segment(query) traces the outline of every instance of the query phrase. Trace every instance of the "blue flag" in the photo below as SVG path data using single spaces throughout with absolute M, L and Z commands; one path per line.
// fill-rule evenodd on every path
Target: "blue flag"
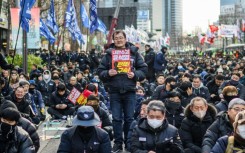
M 68 28 L 68 29 L 71 34 L 73 40 L 78 40 L 79 44 L 80 43 L 82 42 L 84 45 L 84 41 L 83 36 L 78 26 L 77 20 L 76 17 L 76 13 L 74 5 L 73 0 L 69 0 L 66 12 L 65 13 L 65 27 Z
M 82 4 L 80 8 L 80 14 L 82 21 L 84 27 L 89 28 L 90 26 L 89 20 L 90 21 L 88 17 L 88 15 L 85 8 L 83 4 Z
M 99 25 L 97 20 L 98 16 L 97 18 L 97 13 L 96 0 L 90 0 L 90 18 L 91 22 L 90 27 L 90 33 L 92 33 L 97 29 Z
M 51 0 L 51 3 L 47 19 L 46 23 L 47 25 L 54 33 L 55 34 L 59 31 L 58 24 L 57 26 L 55 13 L 54 6 L 54 0 Z
M 21 0 L 20 3 L 20 20 L 22 29 L 26 31 L 27 32 L 29 32 L 29 22 L 31 19 L 31 9 L 35 3 L 36 0 Z
M 104 23 L 98 18 L 97 20 L 98 24 L 98 28 L 97 29 L 105 34 L 106 34 L 107 30 L 107 29 Z
M 56 39 L 55 38 L 48 28 L 44 23 L 41 18 L 40 21 L 40 35 L 44 36 L 52 45 L 54 43 Z

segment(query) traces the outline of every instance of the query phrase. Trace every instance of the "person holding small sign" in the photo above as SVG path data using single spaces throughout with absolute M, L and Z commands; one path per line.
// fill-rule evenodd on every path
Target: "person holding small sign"
M 97 71 L 100 78 L 107 87 L 110 98 L 111 111 L 112 111 L 114 138 L 115 139 L 113 148 L 113 152 L 118 152 L 122 149 L 123 141 L 126 145 L 127 135 L 131 124 L 134 118 L 134 108 L 136 99 L 136 95 L 135 91 L 136 87 L 136 82 L 144 80 L 146 76 L 148 70 L 147 65 L 144 61 L 142 56 L 138 52 L 138 48 L 132 44 L 126 41 L 126 35 L 123 30 L 118 30 L 113 33 L 112 38 L 115 41 L 110 46 L 105 55 L 102 59 Z M 124 137 L 122 136 L 124 132 Z

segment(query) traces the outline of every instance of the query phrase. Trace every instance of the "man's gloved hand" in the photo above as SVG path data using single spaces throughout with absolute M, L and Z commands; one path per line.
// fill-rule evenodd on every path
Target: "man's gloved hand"
M 43 108 L 41 108 L 40 112 L 44 115 L 45 115 L 45 109 Z
M 182 153 L 182 150 L 180 146 L 179 148 L 179 145 L 175 143 L 174 143 L 172 138 L 171 138 L 163 142 L 161 142 L 156 144 L 157 152 L 155 153 Z

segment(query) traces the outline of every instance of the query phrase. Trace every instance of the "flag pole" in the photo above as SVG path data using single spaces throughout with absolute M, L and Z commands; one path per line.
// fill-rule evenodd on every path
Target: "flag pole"
M 89 40 L 88 42 L 89 36 L 88 38 L 89 33 L 89 29 L 87 27 L 87 38 L 86 42 L 87 40 L 86 45 L 86 54 L 88 51 L 88 44 Z
M 16 53 L 16 50 L 18 41 L 19 35 L 21 24 L 23 12 L 23 9 L 21 9 L 21 13 L 19 21 L 18 29 L 17 33 L 16 42 L 15 44 L 13 56 L 11 64 L 13 65 Z M 9 77 L 7 85 L 7 88 L 9 86 L 10 78 L 12 77 Z M 10 71 L 10 76 L 11 76 L 13 68 L 11 66 Z M 24 4 L 23 4 L 25 7 L 26 0 L 22 0 L 24 1 Z M 18 4 L 18 0 L 16 0 L 16 4 Z
M 105 45 L 105 49 L 109 48 L 109 46 L 112 42 L 112 35 L 114 31 L 114 29 L 117 25 L 118 17 L 120 9 L 120 1 L 122 0 L 118 0 L 116 10 L 115 10 L 113 18 L 111 24 L 108 36 L 107 37 L 107 44 Z

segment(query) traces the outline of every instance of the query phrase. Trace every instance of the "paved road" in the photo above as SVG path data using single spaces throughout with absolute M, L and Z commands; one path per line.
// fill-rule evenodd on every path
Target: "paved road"
M 67 123 L 64 121 L 57 125 L 51 125 L 53 126 L 49 129 L 53 128 L 52 131 L 47 131 L 46 134 L 46 139 L 44 138 L 44 134 L 43 130 L 45 127 L 45 123 L 43 123 L 39 126 L 38 131 L 39 136 L 41 137 L 40 140 L 40 148 L 38 152 L 39 153 L 56 153 L 60 142 L 60 138 L 59 137 L 63 132 L 64 131 L 59 131 L 57 127 L 66 127 Z M 53 136 L 58 136 L 55 138 L 50 138 Z M 122 153 L 129 153 L 124 151 L 123 151 Z

